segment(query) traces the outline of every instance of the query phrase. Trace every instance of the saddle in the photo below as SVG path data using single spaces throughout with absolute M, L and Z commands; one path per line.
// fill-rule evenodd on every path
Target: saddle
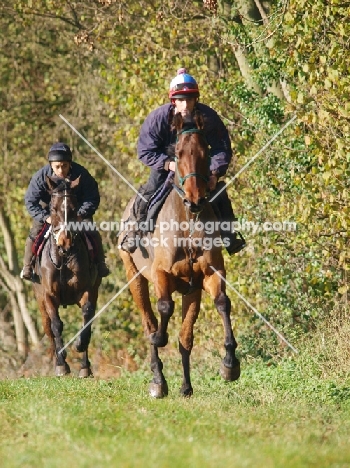
M 152 196 L 148 204 L 146 221 L 148 228 L 148 232 L 153 232 L 156 224 L 152 221 L 155 221 L 161 208 L 163 205 L 166 199 L 172 190 L 174 181 L 174 172 L 170 171 L 163 185 L 157 189 L 155 193 Z

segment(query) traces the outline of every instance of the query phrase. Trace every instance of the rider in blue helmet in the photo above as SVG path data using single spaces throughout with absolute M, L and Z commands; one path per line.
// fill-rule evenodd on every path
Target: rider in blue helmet
M 51 222 L 49 207 L 51 197 L 48 191 L 48 187 L 46 181 L 46 175 L 58 179 L 67 179 L 74 180 L 80 176 L 80 182 L 76 189 L 76 194 L 79 205 L 77 214 L 79 221 L 84 221 L 92 226 L 92 217 L 99 205 L 100 201 L 100 197 L 97 183 L 88 171 L 82 166 L 72 161 L 72 153 L 70 147 L 64 143 L 59 142 L 52 145 L 48 153 L 48 163 L 33 175 L 25 195 L 25 204 L 28 211 L 33 220 L 31 229 L 25 245 L 24 264 L 21 274 L 22 279 L 33 280 L 33 271 L 32 267 L 33 255 L 32 250 L 34 241 L 42 229 L 45 223 L 50 224 Z M 98 230 L 90 230 L 89 232 L 92 237 L 97 248 L 97 264 L 98 276 L 103 277 L 108 276 L 110 272 L 105 262 L 101 236 Z
M 152 170 L 151 171 L 148 181 L 140 187 L 139 193 L 143 197 L 137 196 L 130 216 L 129 221 L 134 221 L 139 225 L 146 220 L 148 203 L 151 197 L 167 178 L 169 171 L 175 171 L 175 163 L 173 159 L 168 153 L 168 148 L 176 142 L 176 132 L 171 126 L 173 116 L 177 113 L 181 113 L 184 121 L 191 121 L 195 111 L 199 111 L 202 115 L 204 120 L 204 130 L 210 150 L 210 176 L 208 187 L 212 197 L 224 186 L 223 182 L 218 183 L 219 178 L 225 175 L 232 156 L 232 152 L 230 138 L 226 127 L 216 112 L 208 106 L 199 102 L 200 91 L 196 80 L 189 74 L 185 68 L 180 68 L 170 84 L 169 91 L 170 103 L 163 105 L 149 114 L 142 125 L 139 137 L 137 150 L 139 159 Z M 220 220 L 231 224 L 236 221 L 226 190 L 222 190 L 213 202 L 214 209 L 219 215 Z M 244 248 L 246 244 L 242 236 L 233 231 L 225 229 L 221 231 L 221 236 L 227 239 L 226 248 L 230 255 L 238 252 Z M 137 232 L 130 229 L 119 247 L 132 253 L 137 249 Z

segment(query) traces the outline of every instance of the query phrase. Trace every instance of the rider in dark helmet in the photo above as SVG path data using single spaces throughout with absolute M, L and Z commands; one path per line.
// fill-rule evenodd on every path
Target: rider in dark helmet
M 33 242 L 42 229 L 45 222 L 49 224 L 51 223 L 49 207 L 51 197 L 48 191 L 48 187 L 46 181 L 46 175 L 58 179 L 67 179 L 74 180 L 80 176 L 80 180 L 75 192 L 78 202 L 79 207 L 77 213 L 79 221 L 91 222 L 90 226 L 92 226 L 92 217 L 99 205 L 100 201 L 100 197 L 97 183 L 88 171 L 82 166 L 72 161 L 72 152 L 68 145 L 60 142 L 51 146 L 48 155 L 48 163 L 33 175 L 25 195 L 25 204 L 28 211 L 33 220 L 32 228 L 26 241 L 24 259 L 24 266 L 21 273 L 21 277 L 28 280 L 32 280 L 33 271 L 32 270 L 32 252 Z M 101 236 L 98 230 L 90 230 L 89 232 L 95 242 L 97 249 L 97 263 L 98 273 L 100 277 L 104 277 L 108 276 L 110 272 L 105 262 Z
M 199 111 L 204 119 L 204 131 L 210 150 L 210 169 L 211 173 L 208 185 L 211 199 L 216 193 L 220 193 L 213 201 L 213 207 L 220 221 L 225 221 L 225 226 L 232 225 L 236 221 L 226 189 L 222 190 L 224 183 L 218 181 L 220 177 L 224 176 L 232 157 L 230 138 L 226 127 L 216 112 L 208 106 L 198 102 L 200 94 L 197 81 L 182 67 L 170 84 L 169 97 L 171 102 L 160 107 L 149 114 L 141 128 L 138 144 L 138 157 L 143 163 L 151 168 L 150 176 L 147 182 L 139 188 L 139 193 L 143 197 L 137 196 L 129 220 L 129 226 L 134 222 L 141 224 L 146 220 L 148 203 L 151 197 L 165 181 L 170 170 L 175 172 L 175 163 L 168 153 L 168 149 L 176 140 L 176 131 L 171 128 L 172 119 L 175 113 L 181 113 L 184 121 L 191 121 L 195 111 Z M 221 235 L 225 242 L 227 251 L 231 255 L 242 250 L 246 244 L 242 236 L 231 229 L 221 229 Z M 137 234 L 136 230 L 130 230 L 119 247 L 132 253 L 137 247 Z

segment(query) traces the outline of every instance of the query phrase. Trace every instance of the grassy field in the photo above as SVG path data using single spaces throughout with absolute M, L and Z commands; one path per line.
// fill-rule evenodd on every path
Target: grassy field
M 149 370 L 142 370 L 132 373 L 123 373 L 120 378 L 111 380 L 66 378 L 37 378 L 0 381 L 0 467 L 59 467 L 63 466 L 86 467 L 157 467 L 161 468 L 246 467 L 350 467 L 350 381 L 345 377 L 341 379 L 322 376 L 318 367 L 304 356 L 270 365 L 258 360 L 243 363 L 242 377 L 238 383 L 226 383 L 218 375 L 218 359 L 204 359 L 192 369 L 194 396 L 190 399 L 183 399 L 177 394 L 181 379 L 179 363 L 165 362 L 170 394 L 165 400 L 153 400 L 148 395 Z

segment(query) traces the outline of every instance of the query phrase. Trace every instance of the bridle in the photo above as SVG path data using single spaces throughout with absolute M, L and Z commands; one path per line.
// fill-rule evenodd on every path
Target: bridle
M 73 196 L 76 200 L 76 195 L 72 191 L 72 190 L 65 187 L 62 194 L 62 190 L 56 190 L 51 193 L 51 197 L 56 196 L 54 197 L 59 197 L 63 198 L 64 218 L 64 223 L 60 223 L 55 229 L 52 225 L 51 232 L 54 239 L 56 246 L 61 247 L 58 244 L 59 238 L 62 232 L 66 231 L 65 232 L 70 235 L 72 243 L 71 246 L 74 246 L 74 241 L 77 235 L 77 231 L 72 233 L 68 228 L 69 227 L 68 222 L 68 215 L 67 198 L 72 198 Z M 61 249 L 60 254 L 65 256 L 67 253 Z
M 178 157 L 175 153 L 175 173 L 179 182 L 180 187 L 174 183 L 173 186 L 176 191 L 180 196 L 180 197 L 184 199 L 185 194 L 182 188 L 185 182 L 189 178 L 194 177 L 199 178 L 203 180 L 208 184 L 209 177 L 200 173 L 194 172 L 189 173 L 183 176 L 180 175 L 178 167 Z M 180 135 L 188 134 L 192 134 L 196 133 L 202 135 L 204 139 L 207 146 L 207 150 L 208 168 L 209 170 L 209 163 L 210 161 L 207 141 L 203 130 L 196 128 L 189 128 L 191 129 L 179 130 L 177 133 L 176 143 L 177 143 Z

